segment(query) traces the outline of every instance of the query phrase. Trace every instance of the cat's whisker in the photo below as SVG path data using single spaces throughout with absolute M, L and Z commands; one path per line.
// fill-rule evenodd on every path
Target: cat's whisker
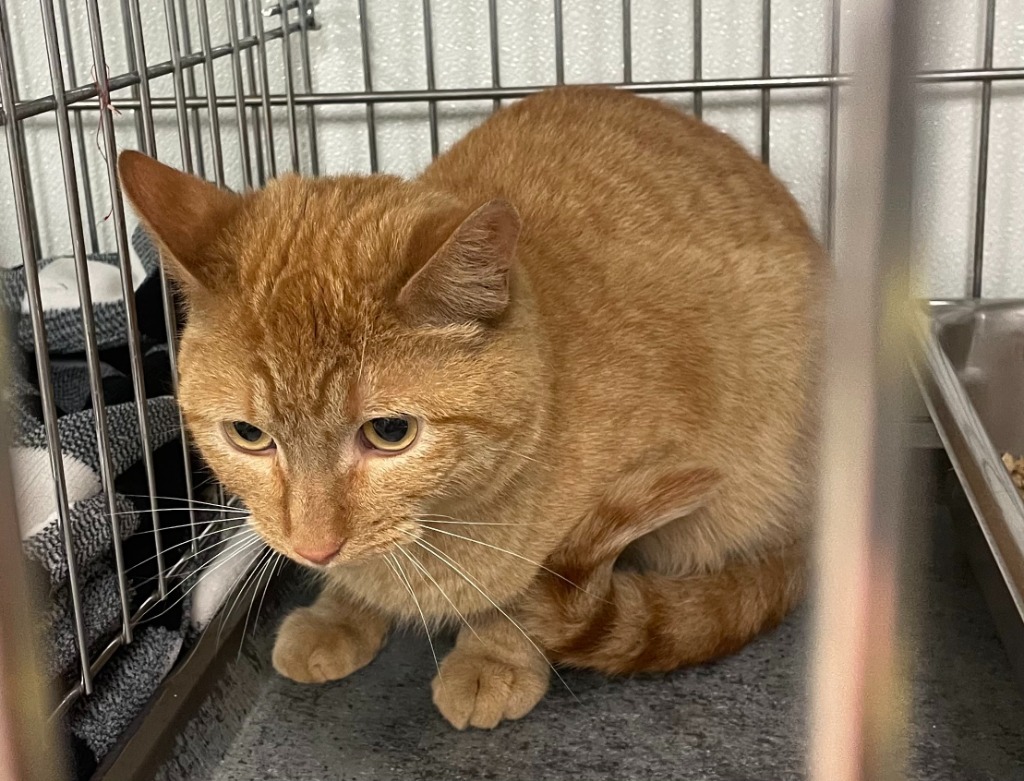
M 182 555 L 176 562 L 183 564 L 191 560 L 200 558 L 210 553 L 216 545 L 203 546 L 195 552 Z M 135 570 L 158 558 L 159 554 L 155 554 L 137 562 L 125 570 L 126 574 L 130 573 Z M 135 581 L 135 587 L 143 587 L 159 579 L 159 574 L 155 574 L 149 577 Z M 173 546 L 164 550 L 165 553 L 175 547 L 182 547 L 180 546 Z M 191 544 L 189 540 L 181 545 Z
M 257 572 L 261 571 L 261 566 L 268 557 L 272 549 L 268 545 L 265 550 L 259 552 L 247 571 L 241 586 L 234 588 L 234 596 L 230 606 L 227 610 L 222 610 L 220 617 L 220 626 L 217 637 L 217 646 L 220 646 L 221 640 L 221 636 L 228 619 L 234 611 L 240 600 L 245 593 Z
M 162 546 L 161 552 L 140 561 L 136 562 L 131 566 L 125 569 L 126 574 L 168 552 L 192 544 L 193 540 L 189 539 L 172 545 Z M 212 549 L 217 544 L 225 540 L 218 538 L 208 545 L 203 546 L 195 553 L 184 556 L 179 560 L 187 560 Z M 243 523 L 217 531 L 233 531 L 243 528 L 248 525 Z
M 265 599 L 272 581 L 280 567 L 281 564 L 286 560 L 284 556 L 278 552 L 274 551 L 269 577 L 268 577 L 254 617 L 253 634 L 255 637 L 258 624 L 259 616 Z
M 259 574 L 256 578 L 252 591 L 252 595 L 243 625 L 238 650 L 236 657 L 236 662 L 240 657 L 244 644 L 249 621 L 253 609 L 255 605 L 257 595 L 261 593 L 260 588 L 264 577 L 275 560 L 273 549 L 268 547 L 266 552 L 261 555 L 260 563 L 253 567 L 254 571 L 258 570 Z M 245 585 L 242 590 L 244 593 Z
M 389 554 L 383 554 L 382 559 L 389 568 L 398 581 L 400 585 L 404 587 L 404 583 L 399 576 L 397 571 L 392 563 L 391 558 Z
M 454 524 L 473 525 L 483 525 L 520 526 L 524 524 L 512 522 L 489 522 L 473 521 L 449 515 L 438 513 L 420 513 L 421 516 L 431 522 L 436 522 L 435 519 L 446 519 Z
M 446 686 L 441 674 L 439 661 L 425 616 L 419 601 L 411 584 L 398 559 L 392 553 L 386 555 L 391 561 L 409 593 L 420 615 L 435 664 L 442 687 Z
M 413 556 L 401 546 L 396 549 L 403 554 L 419 571 L 422 577 L 429 580 L 437 589 L 442 596 L 449 604 L 465 625 L 479 641 L 484 642 L 465 616 L 459 609 L 440 585 L 424 566 Z
M 156 495 L 152 497 L 148 494 L 135 494 L 123 493 L 117 492 L 124 497 L 136 499 L 148 500 L 152 498 L 157 500 L 187 503 L 191 502 L 193 504 L 220 510 L 220 509 L 238 511 L 244 509 L 236 505 L 232 505 L 210 502 L 203 500 L 195 499 L 191 499 L 180 497 Z
M 126 574 L 162 555 L 179 548 L 192 545 L 194 541 L 191 537 L 180 542 L 168 545 L 161 543 L 158 553 L 136 562 L 126 569 Z M 204 540 L 195 539 L 196 543 L 205 543 L 212 542 L 212 544 L 200 545 L 198 552 L 182 558 L 186 560 L 204 551 L 208 550 L 218 543 L 224 540 L 224 536 L 211 536 Z M 219 528 L 216 531 L 218 535 L 222 535 L 228 532 L 235 532 L 249 525 L 245 522 Z M 178 529 L 190 528 L 189 524 L 178 526 L 160 526 L 160 532 Z M 153 530 L 148 530 L 131 535 L 133 536 L 153 534 Z M 230 519 L 237 521 L 244 519 L 240 519 Z
M 517 558 L 533 565 L 551 574 L 584 593 L 596 598 L 601 598 L 588 592 L 580 586 L 554 570 L 544 565 L 515 552 L 468 536 L 460 535 L 450 531 L 434 528 L 426 523 L 422 523 L 421 526 L 430 531 L 476 544 Z
M 488 522 L 482 522 L 464 521 L 456 519 L 448 520 L 436 520 L 428 515 L 422 518 L 415 519 L 422 524 L 426 522 L 447 525 L 478 526 L 516 526 L 512 523 Z
M 248 520 L 252 517 L 249 515 L 239 515 L 211 521 L 200 521 L 195 524 L 196 529 L 201 529 L 208 526 L 212 527 L 221 524 L 238 524 L 238 526 L 218 526 L 218 531 L 248 525 Z M 168 531 L 193 528 L 193 524 L 189 523 L 184 524 L 162 525 L 158 527 L 160 531 Z
M 481 594 L 491 605 L 515 627 L 538 653 L 573 698 L 580 702 L 578 698 L 541 648 L 517 622 L 469 576 L 449 557 L 430 543 L 420 539 L 413 539 L 414 543 L 431 553 L 448 566 L 468 584 Z
M 228 559 L 244 544 L 252 543 L 252 536 L 248 536 L 240 540 L 233 537 L 226 540 L 217 540 L 212 544 L 201 548 L 196 552 L 183 556 L 178 561 L 182 563 L 208 555 L 217 556 L 212 551 L 219 545 L 223 544 L 223 548 L 219 555 L 229 554 Z M 137 582 L 135 586 L 140 587 L 159 579 L 159 573 Z M 156 558 L 156 554 L 134 565 L 125 572 L 127 572 Z
M 250 521 L 251 516 L 235 516 L 226 518 L 219 521 L 207 523 L 201 521 L 195 525 L 197 532 L 197 536 L 202 533 L 204 529 L 208 527 L 219 532 L 227 531 L 233 529 L 241 528 L 245 526 L 251 526 Z M 191 523 L 177 524 L 166 526 L 162 525 L 158 527 L 159 532 L 185 530 L 193 528 Z M 151 529 L 143 533 L 151 533 Z
M 262 539 L 253 533 L 253 539 L 247 540 L 245 545 L 235 551 L 229 556 L 211 566 L 201 569 L 198 574 L 197 580 L 176 600 L 159 613 L 151 616 L 143 614 L 144 620 L 153 620 L 165 614 L 175 607 L 191 593 L 194 589 L 198 587 L 203 580 L 215 571 L 219 569 L 230 560 L 251 550 L 254 545 L 258 543 L 262 543 Z M 158 602 L 153 605 L 154 608 L 161 604 Z M 197 573 L 191 573 L 189 577 Z
M 114 513 L 105 513 L 106 518 L 112 516 L 141 515 L 157 515 L 165 513 L 180 512 L 189 512 L 194 509 L 204 512 L 211 512 L 205 508 L 171 507 L 157 508 L 142 508 L 134 510 L 130 510 L 118 511 Z M 215 518 L 207 520 L 197 520 L 195 525 L 201 525 L 205 523 L 214 523 L 223 521 L 223 518 Z M 245 513 L 248 517 L 251 513 L 241 508 L 231 508 L 234 513 Z M 217 510 L 218 514 L 226 510 Z
M 209 520 L 196 521 L 194 527 L 201 530 L 205 527 L 242 521 L 246 521 L 252 516 L 247 514 L 217 519 Z M 189 523 L 168 525 L 160 524 L 156 527 L 160 532 L 167 531 L 193 528 L 193 523 Z M 123 517 L 130 516 L 132 513 L 117 513 L 113 517 Z M 142 533 L 151 533 L 153 529 L 145 529 Z M 112 516 L 108 513 L 103 516 L 108 519 Z M 144 512 L 143 514 L 148 514 L 148 512 Z
M 216 622 L 216 619 L 224 607 L 222 603 L 217 615 L 212 616 L 207 625 L 203 630 L 198 640 L 193 645 L 186 663 L 201 645 L 204 638 Z M 247 570 L 243 569 L 233 580 L 227 592 L 228 595 L 236 588 L 244 575 L 246 574 Z M 207 576 L 208 572 L 203 572 L 199 580 L 189 589 L 189 592 L 198 586 L 201 581 Z M 220 567 L 222 563 L 218 563 L 217 566 L 210 568 L 210 572 Z M 188 592 L 183 597 L 187 596 Z

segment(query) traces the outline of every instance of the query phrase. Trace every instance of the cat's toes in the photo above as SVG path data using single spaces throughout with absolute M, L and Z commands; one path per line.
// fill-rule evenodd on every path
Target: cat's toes
M 272 655 L 273 666 L 283 676 L 300 683 L 320 683 L 343 678 L 371 662 L 381 647 L 383 638 L 375 637 L 350 625 L 327 621 L 307 608 L 300 608 L 288 615 L 279 629 Z
M 455 650 L 441 664 L 439 672 L 432 682 L 433 700 L 441 715 L 460 731 L 468 726 L 485 729 L 495 728 L 502 720 L 521 718 L 530 712 L 546 693 L 549 683 L 549 672 L 547 666 L 524 667 L 493 659 L 483 654 L 465 653 Z

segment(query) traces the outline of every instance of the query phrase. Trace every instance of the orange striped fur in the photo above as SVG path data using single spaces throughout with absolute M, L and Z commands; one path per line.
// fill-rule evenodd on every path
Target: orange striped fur
M 342 547 L 321 569 L 325 590 L 314 605 L 290 614 L 278 632 L 273 661 L 280 673 L 307 683 L 340 678 L 370 662 L 396 622 L 460 628 L 455 647 L 439 664 L 432 691 L 439 710 L 456 727 L 488 727 L 526 714 L 545 695 L 552 660 L 617 673 L 668 669 L 726 654 L 780 620 L 799 595 L 813 484 L 819 334 L 827 271 L 823 255 L 794 200 L 766 168 L 725 135 L 656 101 L 598 88 L 560 88 L 505 106 L 411 181 L 389 176 L 282 177 L 256 193 L 232 194 L 133 153 L 119 161 L 124 191 L 160 245 L 168 268 L 187 299 L 189 314 L 181 345 L 181 404 L 197 445 L 220 479 L 252 508 L 252 526 L 283 556 Z M 359 431 L 368 418 L 406 414 L 419 420 L 417 440 L 401 454 L 384 457 L 366 448 Z M 273 436 L 277 449 L 258 456 L 240 451 L 224 434 L 231 421 L 245 421 Z

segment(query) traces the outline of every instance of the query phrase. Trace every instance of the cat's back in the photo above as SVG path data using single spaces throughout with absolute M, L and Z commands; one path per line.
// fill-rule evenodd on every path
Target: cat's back
M 574 436 L 557 440 L 557 457 L 577 466 L 574 475 L 587 475 L 595 490 L 618 469 L 621 457 L 671 443 L 685 443 L 694 455 L 730 474 L 743 462 L 746 479 L 769 505 L 801 483 L 812 424 L 827 263 L 796 202 L 769 169 L 724 134 L 662 103 L 606 88 L 572 87 L 544 92 L 500 111 L 466 136 L 424 172 L 423 183 L 459 195 L 470 206 L 503 196 L 520 211 L 523 226 L 517 256 L 534 296 L 553 377 L 551 418 Z M 564 494 L 581 479 L 577 477 L 558 486 Z
M 715 420 L 738 431 L 751 427 L 749 408 L 777 409 L 783 415 L 800 419 L 809 383 L 806 361 L 815 347 L 825 266 L 824 256 L 795 201 L 764 165 L 727 136 L 665 104 L 606 88 L 570 87 L 537 94 L 499 112 L 470 133 L 425 171 L 423 180 L 478 204 L 499 195 L 512 201 L 523 217 L 519 262 L 525 267 L 553 348 L 563 396 L 607 419 L 612 427 L 626 424 L 624 398 L 632 421 L 638 413 L 655 415 L 684 398 L 678 420 L 686 435 L 715 428 Z
M 736 295 L 743 296 L 743 278 L 780 277 L 796 288 L 813 277 L 821 264 L 819 251 L 796 202 L 768 170 L 728 136 L 665 104 L 609 88 L 567 87 L 540 93 L 503 110 L 472 131 L 427 169 L 422 178 L 476 202 L 503 195 L 521 211 L 524 224 L 522 260 L 540 284 L 548 274 L 564 289 L 575 281 L 590 288 L 598 282 L 616 286 L 619 298 L 656 281 L 662 289 L 695 290 L 713 282 L 737 281 Z
M 662 102 L 603 87 L 564 87 L 540 93 L 504 109 L 471 132 L 436 161 L 422 176 L 472 200 L 502 194 L 534 220 L 525 222 L 541 231 L 549 219 L 567 227 L 573 218 L 584 217 L 586 227 L 601 232 L 600 219 L 608 229 L 649 228 L 665 219 L 700 218 L 705 233 L 743 221 L 750 233 L 762 230 L 761 240 L 789 234 L 807 238 L 808 232 L 798 206 L 770 172 L 728 136 Z

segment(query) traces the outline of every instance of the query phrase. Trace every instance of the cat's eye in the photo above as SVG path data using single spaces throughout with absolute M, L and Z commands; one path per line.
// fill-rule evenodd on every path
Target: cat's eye
M 245 421 L 233 421 L 224 424 L 223 429 L 227 438 L 232 445 L 244 451 L 253 452 L 262 452 L 271 450 L 275 445 L 273 437 L 261 429 Z
M 416 438 L 418 430 L 418 425 L 415 418 L 404 416 L 380 417 L 371 419 L 365 422 L 360 429 L 364 442 L 373 449 L 390 453 L 397 453 L 408 448 Z

